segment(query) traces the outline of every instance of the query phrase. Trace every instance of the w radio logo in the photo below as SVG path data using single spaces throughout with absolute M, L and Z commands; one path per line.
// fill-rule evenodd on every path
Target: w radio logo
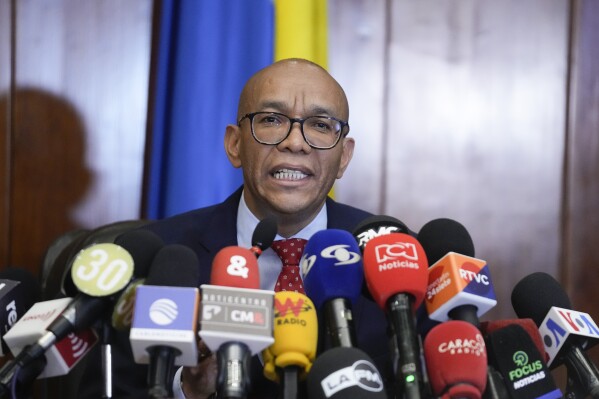
M 281 300 L 275 296 L 274 306 L 275 308 L 275 317 L 285 317 L 290 311 L 295 317 L 299 317 L 300 313 L 309 311 L 313 309 L 311 305 L 301 297 L 294 301 L 290 298 L 286 298 L 284 302 L 281 302 Z

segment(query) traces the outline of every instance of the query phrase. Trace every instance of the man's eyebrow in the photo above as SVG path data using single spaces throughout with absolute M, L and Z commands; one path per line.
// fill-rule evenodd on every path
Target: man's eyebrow
M 285 102 L 279 101 L 265 101 L 259 105 L 259 110 L 269 109 L 273 109 L 279 112 L 283 113 L 289 111 L 289 106 Z M 335 116 L 331 110 L 324 107 L 316 105 L 308 109 L 308 113 L 303 116 Z

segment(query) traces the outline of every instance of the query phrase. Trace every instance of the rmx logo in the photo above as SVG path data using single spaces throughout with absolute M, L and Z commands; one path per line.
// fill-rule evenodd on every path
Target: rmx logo
M 406 259 L 414 261 L 418 261 L 418 257 L 416 245 L 412 243 L 402 242 L 398 242 L 391 244 L 381 244 L 376 247 L 375 250 L 377 262 L 385 262 L 400 259 Z
M 523 351 L 516 351 L 513 355 L 512 359 L 516 366 L 521 367 L 525 366 L 528 362 L 528 355 Z
M 230 259 L 230 263 L 227 267 L 227 273 L 230 275 L 247 279 L 248 277 L 249 270 L 247 266 L 247 261 L 245 257 L 238 255 L 233 255 Z
M 205 320 L 210 320 L 215 316 L 219 314 L 222 310 L 222 307 L 218 305 L 212 305 L 208 304 L 203 306 L 202 311 L 202 319 Z
M 348 250 L 348 248 L 352 248 L 348 245 L 341 244 L 337 245 L 334 245 L 323 249 L 320 254 L 323 258 L 328 259 L 335 259 L 334 266 L 340 266 L 352 264 L 359 262 L 361 258 L 359 254 L 355 252 Z
M 312 308 L 309 303 L 305 302 L 304 299 L 300 298 L 295 302 L 290 298 L 286 298 L 285 302 L 283 303 L 277 298 L 275 296 L 275 303 L 274 301 L 275 311 L 275 317 L 285 317 L 288 312 L 292 312 L 297 318 L 301 312 L 305 312 L 311 310 Z

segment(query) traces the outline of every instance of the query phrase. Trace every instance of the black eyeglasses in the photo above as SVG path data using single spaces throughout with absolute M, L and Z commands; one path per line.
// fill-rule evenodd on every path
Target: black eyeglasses
M 256 112 L 244 115 L 238 122 L 238 126 L 241 126 L 241 122 L 246 118 L 250 120 L 251 130 L 252 135 L 257 142 L 268 145 L 277 145 L 286 139 L 289 135 L 295 122 L 299 123 L 302 135 L 307 144 L 316 149 L 329 149 L 335 147 L 341 137 L 345 137 L 349 132 L 349 123 L 332 117 L 318 116 L 311 116 L 303 119 L 295 118 L 291 118 L 283 114 L 274 112 Z

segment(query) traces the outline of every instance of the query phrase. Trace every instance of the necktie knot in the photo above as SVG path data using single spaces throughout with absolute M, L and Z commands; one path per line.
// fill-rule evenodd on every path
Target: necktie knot
M 304 291 L 299 269 L 299 263 L 307 240 L 299 238 L 292 238 L 290 239 L 279 240 L 273 242 L 272 247 L 281 260 L 283 265 L 275 286 L 275 291 L 294 291 L 304 293 Z

